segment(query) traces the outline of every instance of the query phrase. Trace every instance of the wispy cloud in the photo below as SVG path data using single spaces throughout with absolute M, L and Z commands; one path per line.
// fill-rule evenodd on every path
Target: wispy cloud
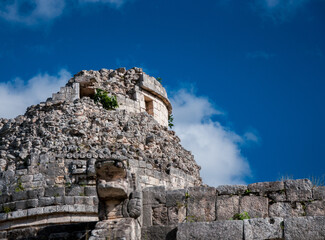
M 37 75 L 33 77 L 24 83 L 23 79 L 17 78 L 10 82 L 0 84 L 0 117 L 5 118 L 12 118 L 18 115 L 24 114 L 26 108 L 31 105 L 36 104 L 47 99 L 47 98 L 52 96 L 52 93 L 57 92 L 60 88 L 60 87 L 65 85 L 68 80 L 72 75 L 66 69 L 62 69 L 55 75 L 50 75 L 46 73 Z
M 215 108 L 211 101 L 207 98 L 196 95 L 192 92 L 182 89 L 172 95 L 171 100 L 173 107 L 175 130 L 181 140 L 182 145 L 194 154 L 195 159 L 202 168 L 201 173 L 204 183 L 214 186 L 222 184 L 228 184 L 245 183 L 244 178 L 250 175 L 250 168 L 247 159 L 241 153 L 241 149 L 246 143 L 259 141 L 258 136 L 253 132 L 248 132 L 241 136 L 230 129 L 224 126 L 219 122 L 212 119 L 218 115 L 223 115 L 223 112 Z
M 296 12 L 299 8 L 303 7 L 306 3 L 310 1 L 311 0 L 253 0 L 253 8 L 258 12 L 259 12 L 262 17 L 270 18 L 271 19 L 275 22 L 281 22 L 289 20 Z
M 260 59 L 269 60 L 271 58 L 275 57 L 275 54 L 270 53 L 263 51 L 258 51 L 254 52 L 250 52 L 246 54 L 246 58 L 251 59 Z
M 72 1 L 64 0 L 10 0 L 8 1 L 0 2 L 0 18 L 1 18 L 9 22 L 23 24 L 21 25 L 32 26 L 39 25 L 50 22 L 62 15 L 65 10 L 69 7 L 83 6 L 86 4 L 95 4 L 97 3 L 106 4 L 116 8 L 120 8 L 127 0 L 70 0 Z

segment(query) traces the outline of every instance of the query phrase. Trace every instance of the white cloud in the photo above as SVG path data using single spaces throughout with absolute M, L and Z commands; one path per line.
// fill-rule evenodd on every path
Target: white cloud
M 264 17 L 271 18 L 273 21 L 278 22 L 282 22 L 287 20 L 291 18 L 296 12 L 296 11 L 309 1 L 310 0 L 254 0 L 254 8 Z
M 44 101 L 54 93 L 58 91 L 60 87 L 65 85 L 72 75 L 67 70 L 63 69 L 59 71 L 57 75 L 52 76 L 46 73 L 44 74 L 39 74 L 28 80 L 26 84 L 20 78 L 16 78 L 14 81 L 0 84 L 0 118 L 12 118 L 25 113 L 26 108 L 31 105 Z
M 100 3 L 109 5 L 113 7 L 118 8 L 122 6 L 127 0 L 70 0 L 72 1 L 64 0 L 7 0 L 9 1 L 0 2 L 0 17 L 10 22 L 24 24 L 22 25 L 33 26 L 38 25 L 50 22 L 63 14 L 64 10 L 68 7 L 72 7 L 83 6 L 87 3 L 92 4 Z
M 36 25 L 42 22 L 51 20 L 61 15 L 65 7 L 65 0 L 13 0 L 0 4 L 0 16 L 6 20 L 12 22 L 21 23 L 27 25 Z
M 241 153 L 241 147 L 248 142 L 255 142 L 259 141 L 257 136 L 252 132 L 247 132 L 243 137 L 231 130 L 221 125 L 221 123 L 212 120 L 212 116 L 223 114 L 222 112 L 216 109 L 210 101 L 206 98 L 198 96 L 185 90 L 181 90 L 171 96 L 171 100 L 173 107 L 175 130 L 181 140 L 182 145 L 193 153 L 195 159 L 202 168 L 201 173 L 204 183 L 214 186 L 222 184 L 232 184 L 245 183 L 244 178 L 250 175 L 250 168 L 248 163 Z

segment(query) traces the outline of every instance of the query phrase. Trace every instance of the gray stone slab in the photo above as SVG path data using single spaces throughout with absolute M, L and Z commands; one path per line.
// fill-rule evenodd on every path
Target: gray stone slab
M 325 216 L 325 200 L 316 200 L 318 201 L 314 201 L 306 203 L 306 215 L 309 216 Z
M 319 216 L 310 216 L 306 217 L 300 217 L 290 218 L 284 219 L 284 236 L 286 240 L 324 240 L 325 238 L 325 217 Z
M 224 195 L 220 195 L 222 196 L 218 196 L 216 202 L 216 219 L 219 220 L 230 220 L 235 214 L 239 213 L 239 196 L 235 195 L 234 196 Z
M 325 200 L 325 186 L 317 186 L 319 187 L 314 187 L 313 190 L 313 198 L 316 200 Z
M 235 240 L 243 240 L 243 221 L 239 220 L 233 220 L 235 221 L 229 220 L 231 221 L 222 221 L 206 222 L 186 223 L 182 223 L 178 225 L 177 240 Z
M 263 193 L 268 192 L 275 192 L 279 191 L 284 190 L 284 182 L 282 181 L 277 181 L 275 182 L 261 182 L 250 184 L 247 187 L 247 189 L 251 192 Z
M 247 186 L 245 185 L 221 185 L 216 188 L 218 195 L 229 195 L 240 194 L 244 194 L 247 189 Z
M 307 201 L 311 199 L 312 199 L 312 184 L 310 180 L 308 179 L 299 179 L 297 180 L 286 180 L 285 183 L 285 189 L 288 201 Z
M 198 221 L 203 222 L 214 221 L 216 218 L 216 213 L 215 209 L 216 205 L 216 189 L 212 187 L 192 187 L 188 189 L 188 194 L 186 195 L 187 201 L 187 217 L 191 219 L 193 221 Z
M 258 196 L 245 196 L 240 199 L 240 213 L 247 212 L 250 217 L 253 218 L 264 218 L 268 216 L 268 199 L 264 197 Z
M 269 217 L 281 217 L 285 218 L 287 217 L 291 217 L 293 216 L 292 213 L 293 210 L 291 204 L 288 202 L 279 202 L 277 203 L 271 204 L 269 207 Z
M 176 225 L 172 225 L 170 226 L 157 226 L 145 227 L 141 229 L 141 239 L 144 240 L 176 240 L 177 229 Z
M 186 190 L 184 189 L 180 189 L 176 190 L 168 191 L 166 193 L 166 205 L 167 207 L 178 206 L 185 203 L 185 196 Z
M 247 240 L 251 240 L 272 239 L 279 239 L 283 238 L 283 218 L 257 218 L 253 219 L 248 219 L 244 220 L 244 239 Z
M 146 205 L 157 205 L 166 203 L 166 194 L 165 187 L 163 186 L 158 186 L 156 187 L 152 187 L 144 189 L 143 194 L 143 204 Z

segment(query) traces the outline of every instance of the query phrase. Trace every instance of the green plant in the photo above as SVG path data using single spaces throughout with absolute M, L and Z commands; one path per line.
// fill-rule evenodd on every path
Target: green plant
M 193 216 L 186 216 L 185 221 L 188 222 L 198 222 L 199 220 L 199 218 L 195 216 L 191 215 Z
M 284 230 L 284 222 L 283 220 L 280 224 L 281 229 Z
M 103 106 L 105 109 L 109 110 L 113 110 L 119 107 L 117 101 L 116 96 L 109 97 L 107 92 L 101 89 L 96 89 L 96 92 L 93 98 L 95 102 L 95 103 L 100 102 Z
M 172 130 L 173 125 L 174 126 L 173 122 L 174 118 L 172 114 L 168 116 L 168 125 Z
M 7 206 L 6 205 L 3 209 L 4 212 L 8 214 L 9 213 L 12 211 L 10 207 Z
M 162 79 L 161 77 L 157 77 L 156 80 L 161 83 Z
M 24 190 L 24 186 L 23 188 L 22 183 L 20 179 L 18 179 L 16 189 L 15 187 L 15 192 L 19 192 Z
M 251 194 L 251 190 L 247 189 L 246 189 L 244 193 L 244 195 L 249 195 L 250 192 Z
M 185 195 L 185 196 L 186 201 L 189 197 L 190 199 L 190 196 L 188 192 L 186 192 Z
M 251 218 L 248 213 L 249 212 L 244 211 L 243 213 L 237 213 L 229 220 L 240 220 L 249 219 Z

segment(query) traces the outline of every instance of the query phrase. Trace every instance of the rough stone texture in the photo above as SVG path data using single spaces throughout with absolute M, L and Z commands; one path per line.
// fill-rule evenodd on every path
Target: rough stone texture
M 314 216 L 307 216 L 309 217 L 290 218 L 284 219 L 284 236 L 286 240 L 324 240 L 325 238 L 325 219 L 324 217 Z
M 277 202 L 279 203 L 275 203 L 269 206 L 269 217 L 283 217 L 281 218 L 291 217 L 292 215 L 293 210 L 291 204 L 292 203 L 286 202 Z
M 272 239 L 282 239 L 283 237 L 283 218 L 257 218 L 253 219 L 248 219 L 244 220 L 244 239 L 247 240 L 251 240 Z
M 192 221 L 200 221 L 204 222 L 205 221 L 209 222 L 210 221 L 214 221 L 216 218 L 215 212 L 216 196 L 216 189 L 212 187 L 192 187 L 194 188 L 189 188 L 186 196 L 187 200 L 187 218 Z
M 142 228 L 141 237 L 142 240 L 176 240 L 177 229 L 176 225 L 172 225 L 170 226 L 156 226 L 146 227 Z
M 250 217 L 255 218 L 264 218 L 268 216 L 268 199 L 264 197 L 258 196 L 245 196 L 240 199 L 240 213 L 247 212 Z
M 239 220 L 238 221 L 234 221 L 222 221 L 208 222 L 186 223 L 182 223 L 178 225 L 177 240 L 200 240 L 204 239 L 209 240 L 243 240 L 243 221 Z
M 230 220 L 235 214 L 239 213 L 239 196 L 238 196 L 220 195 L 222 196 L 218 196 L 216 202 L 216 218 L 219 220 Z
M 310 180 L 308 179 L 300 179 L 298 180 L 286 180 L 285 183 L 285 189 L 288 201 L 307 201 L 311 199 L 312 199 L 312 184 Z
M 306 215 L 309 216 L 325 216 L 325 200 L 320 201 L 318 200 L 314 201 L 313 201 L 306 204 Z
M 325 186 L 316 186 L 318 187 L 314 187 L 313 190 L 313 198 L 316 200 L 325 200 Z
M 244 194 L 247 189 L 247 186 L 245 185 L 221 185 L 216 188 L 218 195 L 225 195 L 240 194 Z
M 247 188 L 250 192 L 254 192 L 259 193 L 262 195 L 267 192 L 275 192 L 284 190 L 284 182 L 282 181 L 279 181 L 275 182 L 261 182 L 250 184 L 247 187 Z

